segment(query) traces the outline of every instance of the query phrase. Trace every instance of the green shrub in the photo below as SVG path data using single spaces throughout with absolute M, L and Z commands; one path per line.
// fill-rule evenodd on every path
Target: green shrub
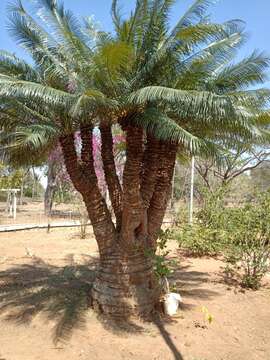
M 173 223 L 175 226 L 179 226 L 188 224 L 188 219 L 189 215 L 188 208 L 186 205 L 182 204 L 181 205 L 177 210 L 174 217 L 173 222 Z
M 180 227 L 177 227 L 174 232 L 174 236 L 179 243 L 179 247 L 185 250 L 189 255 L 196 256 L 214 256 L 224 249 L 224 237 L 225 233 L 223 229 L 225 222 L 225 216 L 224 197 L 227 191 L 227 190 L 224 186 L 213 193 L 206 190 L 204 192 L 204 198 L 203 207 L 196 213 L 196 221 L 192 226 L 185 223 Z
M 223 245 L 222 232 L 199 224 L 191 225 L 186 225 L 180 229 L 174 232 L 175 236 L 174 237 L 177 241 L 180 248 L 186 251 L 189 255 L 196 256 L 215 256 L 223 249 Z
M 218 188 L 215 192 L 211 192 L 204 188 L 203 193 L 204 199 L 202 208 L 197 212 L 196 217 L 199 223 L 207 227 L 214 229 L 218 229 L 222 228 L 223 229 L 226 224 L 225 197 L 229 189 L 225 186 Z
M 262 242 L 257 239 L 252 238 L 248 240 L 246 239 L 237 246 L 232 246 L 229 250 L 231 253 L 227 261 L 228 265 L 227 268 L 232 274 L 236 272 L 240 269 L 241 273 L 240 274 L 242 287 L 249 288 L 256 290 L 261 286 L 261 281 L 266 272 L 270 269 L 269 265 L 270 247 L 264 241 Z
M 227 258 L 228 266 L 235 271 L 240 267 L 241 271 L 241 281 L 243 286 L 249 288 L 256 289 L 260 287 L 261 281 L 266 272 L 270 270 L 269 262 L 270 256 L 270 192 L 258 196 L 257 202 L 251 202 L 251 201 L 242 208 L 237 209 L 234 214 L 235 216 L 231 220 L 231 225 L 230 242 L 228 247 Z
M 227 263 L 226 269 L 230 274 L 237 273 L 241 278 L 242 286 L 254 289 L 259 288 L 262 278 L 266 272 L 270 270 L 269 266 L 270 252 L 270 192 L 257 195 L 256 199 L 252 198 L 242 207 L 234 208 L 225 207 L 223 199 L 227 189 L 220 189 L 215 193 L 207 193 L 205 198 L 204 205 L 197 215 L 197 221 L 191 226 L 186 224 L 181 227 L 176 227 L 174 231 L 174 238 L 178 241 L 180 248 L 185 249 L 191 256 L 214 256 L 220 253 L 224 255 Z
M 154 270 L 157 277 L 160 278 L 169 276 L 171 274 L 171 270 L 168 263 L 167 258 L 169 252 L 167 249 L 167 242 L 170 237 L 170 231 L 171 230 L 168 229 L 164 230 L 160 230 L 159 237 L 157 243 L 157 249 L 155 253 L 153 254 L 154 266 Z

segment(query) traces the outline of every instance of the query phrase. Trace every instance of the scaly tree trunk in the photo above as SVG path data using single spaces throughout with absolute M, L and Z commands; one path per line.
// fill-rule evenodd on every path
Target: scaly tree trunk
M 102 143 L 102 155 L 105 177 L 116 219 L 115 225 L 110 213 L 98 187 L 98 183 L 94 167 L 92 136 L 92 128 L 86 126 L 81 128 L 81 137 L 82 143 L 81 154 L 77 154 L 74 143 L 74 135 L 66 135 L 60 139 L 67 170 L 76 189 L 82 194 L 99 248 L 100 256 L 100 264 L 96 279 L 93 285 L 92 294 L 94 308 L 103 313 L 116 318 L 127 318 L 132 315 L 148 317 L 154 309 L 159 300 L 159 291 L 158 282 L 154 274 L 152 258 L 146 255 L 148 249 L 155 250 L 158 235 L 166 209 L 170 193 L 177 146 L 157 140 L 150 134 L 145 135 L 141 128 L 130 125 L 125 126 L 126 138 L 126 162 L 123 177 L 123 185 L 121 186 L 116 172 L 113 154 L 112 130 L 105 125 L 100 126 Z
M 102 144 L 101 148 L 101 152 L 104 170 L 105 178 L 108 188 L 110 198 L 116 219 L 116 228 L 119 232 L 121 228 L 122 218 L 122 190 L 120 182 L 117 173 L 113 153 L 113 139 L 111 126 L 106 124 L 101 124 L 100 128 Z
M 161 143 L 159 148 L 158 155 L 158 159 L 159 163 L 157 172 L 156 173 L 156 183 L 154 192 L 152 197 L 150 203 L 148 210 L 148 230 L 149 240 L 152 246 L 155 248 L 158 236 L 165 214 L 168 202 L 171 195 L 172 181 L 175 163 L 176 159 L 177 147 L 175 144 Z
M 159 291 L 156 277 L 153 272 L 153 268 L 152 259 L 148 257 L 141 251 L 134 251 L 134 253 L 120 249 L 116 249 L 115 252 L 101 259 L 99 271 L 93 287 L 92 295 L 94 308 L 115 318 L 127 318 L 132 315 L 136 315 L 145 318 L 149 316 L 153 310 L 159 298 Z

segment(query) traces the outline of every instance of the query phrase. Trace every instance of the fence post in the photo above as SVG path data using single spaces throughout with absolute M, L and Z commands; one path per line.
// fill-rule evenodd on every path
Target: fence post
M 196 157 L 192 156 L 191 163 L 191 172 L 190 189 L 190 196 L 189 213 L 189 224 L 192 225 L 193 221 L 193 210 L 194 192 L 194 176 L 195 162 L 195 158 Z

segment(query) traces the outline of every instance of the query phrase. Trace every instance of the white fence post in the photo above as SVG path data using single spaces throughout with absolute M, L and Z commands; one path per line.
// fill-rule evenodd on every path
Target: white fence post
M 194 176 L 195 162 L 195 158 L 196 157 L 192 156 L 191 163 L 191 173 L 190 190 L 190 196 L 189 213 L 189 224 L 192 225 L 193 221 L 193 209 L 194 191 Z

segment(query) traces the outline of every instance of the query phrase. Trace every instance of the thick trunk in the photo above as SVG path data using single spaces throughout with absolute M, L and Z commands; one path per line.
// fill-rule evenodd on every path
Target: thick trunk
M 119 194 L 120 189 L 112 156 L 112 137 L 103 127 L 102 136 L 102 153 L 105 175 L 117 220 L 117 230 L 114 226 L 105 201 L 100 193 L 94 167 L 92 143 L 92 127 L 81 127 L 82 148 L 80 157 L 76 152 L 73 135 L 68 135 L 62 138 L 61 141 L 65 162 L 68 172 L 75 187 L 82 195 L 88 211 L 100 252 L 100 266 L 92 290 L 93 307 L 101 312 L 112 317 L 122 319 L 134 316 L 148 317 L 158 304 L 160 295 L 158 283 L 153 270 L 153 259 L 145 254 L 148 248 L 155 249 L 156 240 L 164 217 L 170 192 L 177 146 L 159 141 L 148 135 L 146 149 L 143 145 L 144 134 L 142 129 L 128 124 L 125 129 L 126 133 L 126 162 L 123 177 L 123 195 Z
M 117 173 L 114 159 L 113 148 L 113 140 L 111 126 L 105 124 L 100 126 L 101 138 L 102 142 L 101 151 L 102 158 L 105 177 L 108 188 L 110 198 L 116 219 L 116 228 L 119 232 L 121 228 L 122 218 L 122 191 L 119 179 Z
M 152 135 L 148 134 L 146 148 L 144 152 L 143 163 L 143 169 L 141 189 L 143 204 L 144 208 L 147 209 L 149 208 L 151 199 L 155 190 L 157 179 L 157 172 L 160 164 L 160 160 L 159 151 L 161 144 L 159 140 L 155 139 Z
M 148 231 L 148 217 L 147 213 L 153 194 L 155 190 L 157 179 L 157 173 L 159 166 L 159 149 L 161 145 L 159 140 L 155 139 L 151 134 L 147 134 L 147 140 L 146 147 L 144 153 L 142 167 L 141 192 L 143 206 L 141 224 L 139 230 L 143 237 L 147 237 Z
M 60 141 L 63 152 L 66 167 L 70 177 L 76 190 L 80 192 L 82 196 L 88 212 L 89 216 L 98 245 L 101 257 L 105 254 L 110 253 L 115 244 L 115 228 L 105 201 L 100 192 L 94 167 L 92 143 L 92 132 L 91 128 L 83 128 L 81 131 L 82 144 L 81 155 L 81 162 L 78 158 L 74 143 L 74 134 L 67 135 L 59 140 Z
M 166 211 L 169 199 L 171 195 L 172 181 L 176 157 L 177 149 L 177 145 L 167 143 L 163 143 L 159 150 L 159 167 L 157 173 L 157 179 L 154 192 L 152 197 L 148 211 L 148 231 L 149 245 L 154 248 L 155 248 L 158 236 Z
M 123 211 L 120 241 L 123 247 L 128 248 L 132 248 L 136 245 L 137 247 L 140 239 L 136 238 L 136 230 L 140 225 L 142 221 L 142 213 L 143 207 L 141 193 L 141 177 L 143 154 L 143 130 L 137 127 L 133 127 L 129 125 L 126 130 L 126 162 L 123 175 Z
M 100 263 L 100 267 L 92 289 L 93 306 L 97 311 L 114 318 L 125 319 L 131 316 L 139 316 L 144 318 L 148 318 L 154 310 L 159 300 L 159 289 L 157 281 L 153 271 L 152 259 L 146 256 L 142 253 L 126 254 L 120 251 L 118 251 L 102 259 Z

